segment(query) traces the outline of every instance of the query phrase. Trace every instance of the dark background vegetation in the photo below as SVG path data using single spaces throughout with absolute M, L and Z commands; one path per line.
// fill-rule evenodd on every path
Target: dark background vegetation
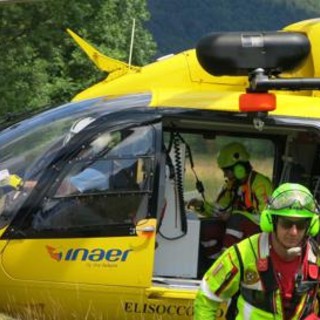
M 320 17 L 320 0 L 211 0 L 148 0 L 148 6 L 151 13 L 151 18 L 147 25 L 148 29 L 151 31 L 158 46 L 158 55 L 163 55 L 177 52 L 194 47 L 198 39 L 206 33 L 214 31 L 233 31 L 278 30 L 289 24 L 302 20 L 313 18 Z
M 145 65 L 160 56 L 194 47 L 198 39 L 203 35 L 212 31 L 224 31 L 277 30 L 294 22 L 320 16 L 320 0 L 314 0 L 147 0 L 29 0 L 23 3 L 10 3 L 0 5 L 0 114 L 4 120 L 15 114 L 28 112 L 42 107 L 55 105 L 68 101 L 78 92 L 107 76 L 95 67 L 67 34 L 65 30 L 69 28 L 83 37 L 105 54 L 117 59 L 128 61 L 132 23 L 134 17 L 136 21 L 135 42 L 132 63 L 138 65 Z

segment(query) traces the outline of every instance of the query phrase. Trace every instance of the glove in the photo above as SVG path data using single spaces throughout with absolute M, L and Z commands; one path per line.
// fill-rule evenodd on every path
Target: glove
M 198 198 L 194 198 L 188 201 L 190 202 L 187 203 L 187 207 L 188 209 L 192 209 L 198 212 L 203 212 L 204 210 L 204 204 L 203 200 L 197 199 Z
M 214 203 L 213 207 L 212 212 L 213 217 L 219 218 L 225 221 L 229 218 L 232 212 L 232 206 L 230 206 L 227 210 L 217 203 Z

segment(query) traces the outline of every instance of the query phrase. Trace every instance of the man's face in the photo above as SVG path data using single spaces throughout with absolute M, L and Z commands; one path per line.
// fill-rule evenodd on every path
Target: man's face
M 300 246 L 301 243 L 305 235 L 307 228 L 309 227 L 310 219 L 297 218 L 289 217 L 291 218 L 283 217 L 279 216 L 276 225 L 277 236 L 279 241 L 284 247 L 289 248 Z

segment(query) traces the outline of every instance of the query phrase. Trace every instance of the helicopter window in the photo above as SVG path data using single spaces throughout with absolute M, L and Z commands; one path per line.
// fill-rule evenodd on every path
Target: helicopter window
M 100 228 L 108 225 L 135 224 L 136 220 L 145 218 L 148 212 L 148 203 L 151 192 L 152 180 L 154 168 L 154 153 L 155 133 L 152 125 L 100 134 L 84 148 L 85 144 L 74 158 L 68 161 L 62 170 L 58 183 L 54 183 L 50 192 L 51 196 L 45 199 L 40 209 L 36 214 L 32 224 L 36 230 L 87 228 Z
M 135 224 L 137 218 L 137 211 L 142 218 L 147 211 L 148 194 L 142 194 L 136 195 L 132 194 L 123 197 L 119 196 L 115 197 L 105 197 L 102 195 L 94 197 L 63 198 L 59 199 L 51 199 L 46 202 L 43 209 L 36 216 L 33 222 L 33 228 L 40 230 L 51 230 L 87 228 L 93 227 L 98 228 L 110 225 L 129 224 Z
M 137 127 L 139 128 L 120 130 L 122 131 L 116 131 L 100 134 L 91 142 L 87 148 L 84 148 L 78 156 L 78 158 L 85 159 L 103 155 L 107 158 L 127 158 L 141 156 L 145 156 L 149 154 L 154 152 L 154 140 L 153 136 L 154 134 L 152 128 L 144 127 Z
M 150 177 L 146 171 L 151 165 L 151 158 L 129 158 L 127 159 L 102 159 L 92 162 L 80 162 L 76 163 L 68 174 L 67 174 L 56 192 L 55 197 L 64 197 L 74 195 L 81 195 L 85 194 L 119 190 L 136 191 L 148 191 L 150 184 Z

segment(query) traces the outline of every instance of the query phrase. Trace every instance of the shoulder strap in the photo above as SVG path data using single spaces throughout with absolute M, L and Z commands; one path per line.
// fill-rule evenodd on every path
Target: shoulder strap
M 256 176 L 257 176 L 257 172 L 253 170 L 251 171 L 250 182 L 250 187 L 251 187 L 254 181 Z
M 275 291 L 278 287 L 278 286 L 274 273 L 274 271 L 270 256 L 267 248 L 268 244 L 267 239 L 268 235 L 264 233 L 262 233 L 261 235 L 260 233 L 258 240 L 259 242 L 258 247 L 260 251 L 258 256 L 257 254 L 256 254 L 252 243 L 251 238 L 249 238 L 249 242 L 252 250 L 255 255 L 257 265 L 257 269 L 259 273 L 262 284 L 266 292 L 270 292 Z M 259 260 L 263 259 L 266 264 L 266 268 L 258 268 L 262 261 Z
M 318 261 L 320 257 L 320 248 L 317 242 L 314 238 L 310 237 L 309 241 L 312 249 L 316 256 L 317 260 Z
M 252 191 L 252 187 L 254 182 L 257 175 L 257 172 L 253 170 L 252 169 L 250 176 L 249 187 L 250 185 L 250 198 L 252 206 L 254 207 L 254 203 L 257 207 L 258 205 L 258 200 L 256 196 Z
M 244 269 L 243 262 L 240 252 L 240 251 L 237 244 L 234 244 L 234 248 L 239 262 L 240 272 L 240 278 L 242 282 L 243 279 Z
M 237 301 L 240 294 L 240 288 L 236 293 L 231 299 L 231 301 L 226 312 L 225 319 L 228 320 L 234 320 L 236 317 L 238 312 L 237 307 Z M 241 282 L 243 280 L 243 276 L 244 270 L 243 261 L 241 256 L 240 251 L 237 244 L 234 244 L 233 246 L 235 250 L 239 263 L 240 271 L 240 278 Z

